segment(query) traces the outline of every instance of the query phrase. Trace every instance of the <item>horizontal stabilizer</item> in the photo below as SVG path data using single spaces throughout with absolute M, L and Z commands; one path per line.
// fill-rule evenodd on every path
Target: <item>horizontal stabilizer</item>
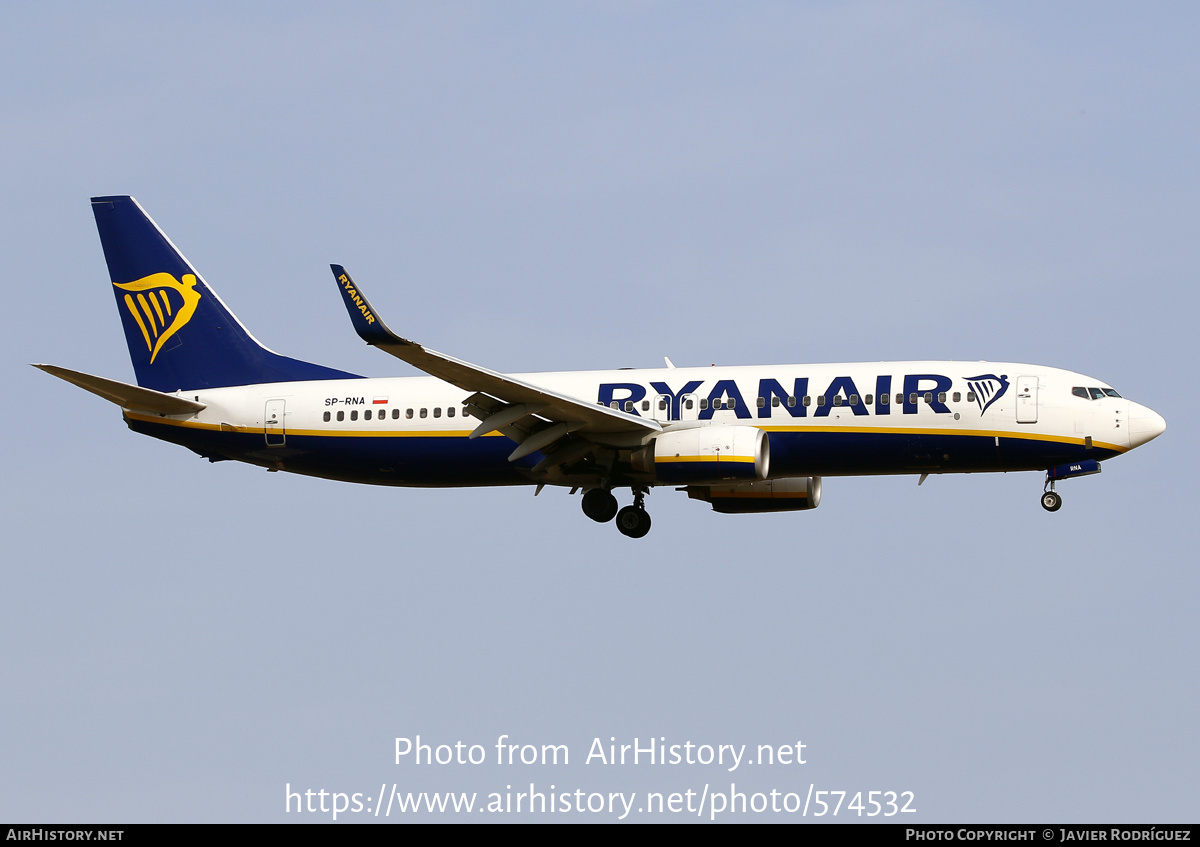
M 32 366 L 62 379 L 124 408 L 170 415 L 194 414 L 206 408 L 206 404 L 146 388 L 47 364 L 33 364 Z

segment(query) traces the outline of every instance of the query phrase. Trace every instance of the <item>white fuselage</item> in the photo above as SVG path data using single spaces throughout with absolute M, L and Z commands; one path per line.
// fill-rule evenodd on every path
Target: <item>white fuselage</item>
M 1126 451 L 1163 431 L 1162 419 L 1150 410 L 1119 396 L 1104 382 L 1069 371 L 1016 363 L 915 361 L 909 362 L 682 368 L 522 374 L 515 377 L 579 399 L 659 421 L 666 428 L 742 425 L 762 429 L 771 438 L 771 477 L 1039 469 L 1078 458 L 1106 458 Z M 538 482 L 527 473 L 538 454 L 521 463 L 505 461 L 513 443 L 496 431 L 471 440 L 467 438 L 480 422 L 462 411 L 470 393 L 433 377 L 352 379 L 280 383 L 178 392 L 207 406 L 195 415 L 166 417 L 126 412 L 133 427 L 209 453 L 319 476 L 402 485 L 458 485 Z M 579 481 L 568 476 L 546 480 L 568 485 Z M 620 450 L 638 447 L 628 442 L 612 445 Z

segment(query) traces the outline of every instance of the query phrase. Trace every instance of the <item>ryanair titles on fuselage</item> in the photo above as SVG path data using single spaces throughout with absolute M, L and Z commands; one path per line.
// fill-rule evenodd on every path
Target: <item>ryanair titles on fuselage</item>
M 770 418 L 777 408 L 794 417 L 826 417 L 835 409 L 859 416 L 899 414 L 916 414 L 922 404 L 937 414 L 953 414 L 947 403 L 954 388 L 954 379 L 941 374 L 919 373 L 896 377 L 890 374 L 875 376 L 872 382 L 860 387 L 850 375 L 835 376 L 820 393 L 813 392 L 809 377 L 796 377 L 789 386 L 774 378 L 759 378 L 750 403 L 746 401 L 747 380 L 716 379 L 704 394 L 701 389 L 708 383 L 704 380 L 689 380 L 679 389 L 672 389 L 666 381 L 600 383 L 596 403 L 637 413 L 643 400 L 665 397 L 670 401 L 670 419 L 680 420 L 683 398 L 690 397 L 706 401 L 698 403 L 698 420 L 709 420 L 717 410 L 732 410 L 738 419 Z M 1008 390 L 1008 376 L 988 373 L 965 378 L 967 398 L 976 405 L 981 415 Z

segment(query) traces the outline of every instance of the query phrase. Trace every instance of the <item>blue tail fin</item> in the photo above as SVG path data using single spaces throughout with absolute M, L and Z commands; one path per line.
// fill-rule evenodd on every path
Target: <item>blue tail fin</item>
M 357 377 L 349 373 L 285 357 L 266 349 L 248 332 L 131 196 L 94 197 L 91 201 L 138 384 L 162 392 L 264 383 Z

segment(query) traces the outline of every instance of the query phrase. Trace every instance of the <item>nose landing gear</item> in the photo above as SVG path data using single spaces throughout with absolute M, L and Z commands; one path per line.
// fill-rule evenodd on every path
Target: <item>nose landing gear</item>
M 1054 490 L 1056 480 L 1064 479 L 1100 473 L 1102 468 L 1097 460 L 1080 460 L 1075 462 L 1060 465 L 1049 468 L 1046 473 L 1046 479 L 1041 500 L 1042 507 L 1051 513 L 1061 509 L 1062 499 Z
M 1044 509 L 1049 512 L 1056 512 L 1062 507 L 1062 497 L 1054 491 L 1055 479 L 1051 472 L 1048 470 L 1041 500 L 1041 504 Z
M 1050 512 L 1054 512 L 1060 509 L 1062 504 L 1062 497 L 1052 490 L 1048 490 L 1043 493 L 1041 500 L 1042 507 Z

